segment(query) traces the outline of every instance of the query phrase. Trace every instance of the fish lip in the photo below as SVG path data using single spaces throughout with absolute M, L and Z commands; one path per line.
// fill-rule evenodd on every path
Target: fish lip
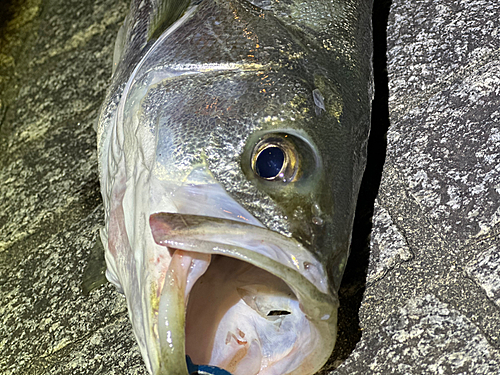
M 245 222 L 210 216 L 163 212 L 150 214 L 149 223 L 154 241 L 159 245 L 171 248 L 194 252 L 214 254 L 218 254 L 241 259 L 262 268 L 260 264 L 254 264 L 253 256 L 259 258 L 266 257 L 283 265 L 300 274 L 312 284 L 320 293 L 331 296 L 338 301 L 337 294 L 329 287 L 326 273 L 323 266 L 307 248 L 294 239 L 268 229 Z M 229 250 L 230 248 L 247 249 L 245 255 Z M 215 249 L 207 250 L 207 246 L 195 246 L 208 244 L 213 245 Z
M 311 359 L 307 357 L 309 363 L 318 363 L 322 365 L 314 370 L 319 370 L 328 359 L 336 341 L 338 298 L 328 285 L 318 285 L 304 275 L 305 267 L 301 269 L 288 265 L 283 264 L 283 259 L 279 260 L 279 256 L 273 257 L 229 243 L 227 236 L 239 236 L 245 230 L 251 231 L 253 235 L 264 234 L 275 244 L 280 241 L 293 246 L 310 255 L 309 259 L 314 258 L 311 253 L 295 240 L 264 228 L 243 222 L 207 216 L 162 212 L 150 214 L 149 222 L 153 239 L 159 245 L 167 247 L 173 253 L 179 252 L 203 254 L 217 254 L 238 259 L 257 266 L 281 278 L 295 294 L 300 304 L 300 308 L 307 318 L 316 328 L 324 347 L 317 353 L 312 354 L 320 359 Z M 220 235 L 227 238 L 222 242 L 211 241 L 211 236 Z M 168 295 L 168 288 L 164 283 L 160 295 Z M 184 314 L 188 304 L 182 303 Z M 303 373 L 294 371 L 289 374 L 298 375 Z M 230 230 L 222 231 L 225 226 L 230 226 Z M 161 364 L 165 359 L 163 353 L 160 359 Z M 185 328 L 185 319 L 181 322 Z M 163 314 L 160 307 L 159 314 Z M 160 349 L 162 342 L 160 337 Z

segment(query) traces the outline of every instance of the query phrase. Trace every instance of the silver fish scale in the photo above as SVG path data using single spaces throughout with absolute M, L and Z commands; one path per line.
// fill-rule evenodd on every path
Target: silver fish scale
M 132 73 L 132 69 L 140 62 L 126 97 L 136 97 L 137 90 L 150 89 L 142 105 L 142 125 L 148 121 L 151 132 L 159 123 L 169 137 L 182 134 L 183 139 L 164 144 L 159 141 L 156 156 L 167 164 L 166 157 L 175 149 L 177 167 L 185 168 L 202 159 L 195 149 L 202 149 L 211 172 L 226 191 L 266 226 L 283 234 L 296 237 L 321 258 L 327 258 L 332 268 L 349 246 L 353 208 L 366 155 L 366 139 L 369 127 L 369 102 L 372 96 L 371 69 L 366 51 L 371 49 L 369 13 L 357 2 L 290 2 L 286 4 L 270 2 L 271 11 L 265 11 L 249 3 L 206 0 L 200 3 L 194 12 L 179 25 L 173 27 L 159 44 L 151 40 L 141 52 L 125 48 L 121 62 L 114 76 L 115 87 Z M 316 147 L 323 160 L 324 175 L 332 178 L 301 192 L 291 191 L 286 198 L 278 197 L 247 179 L 241 168 L 240 156 L 249 136 L 258 131 L 275 131 L 283 128 L 297 129 L 305 134 Z M 146 42 L 141 32 L 149 22 L 142 17 L 132 25 L 133 13 L 128 18 L 129 31 L 126 38 L 139 46 Z M 313 95 L 315 89 L 324 97 L 325 111 L 316 112 Z M 325 217 L 320 226 L 313 224 L 312 206 L 318 206 Z M 164 77 L 168 83 L 161 97 L 154 98 L 156 89 L 162 91 L 157 77 Z M 106 133 L 112 118 L 104 113 L 101 132 Z M 134 1 L 131 7 L 136 16 L 143 14 Z M 337 286 L 341 276 L 340 271 L 333 278 Z M 112 91 L 115 98 L 123 95 L 121 90 Z M 137 129 L 129 129 L 126 134 L 135 134 Z M 336 32 L 341 38 L 329 38 Z
M 264 13 L 243 2 L 231 7 L 207 1 L 200 4 L 196 12 L 159 47 L 156 53 L 156 58 L 145 61 L 141 70 L 145 72 L 154 69 L 160 69 L 164 66 L 195 66 L 199 64 L 250 63 L 267 64 L 272 62 L 282 67 L 289 65 L 298 65 L 298 61 L 307 51 L 301 52 L 306 44 L 318 44 L 317 35 L 311 35 L 305 38 L 306 34 L 301 35 L 301 38 L 294 38 L 272 14 Z M 316 56 L 310 63 L 315 64 L 317 60 Z
M 133 2 L 124 27 L 118 37 L 114 57 L 116 65 L 112 85 L 101 114 L 99 130 L 101 181 L 109 221 L 109 199 L 120 198 L 128 205 L 126 215 L 135 215 L 122 230 L 130 231 L 130 245 L 125 238 L 125 249 L 133 243 L 136 252 L 145 244 L 140 234 L 149 230 L 143 216 L 158 210 L 168 212 L 174 208 L 196 210 L 193 202 L 204 197 L 200 186 L 211 181 L 197 174 L 202 165 L 234 202 L 269 230 L 292 238 L 313 255 L 330 280 L 322 280 L 335 300 L 348 256 L 355 204 L 366 159 L 366 140 L 369 132 L 372 85 L 370 60 L 371 40 L 369 0 L 365 8 L 354 2 L 270 2 L 267 11 L 245 1 L 217 1 L 205 0 L 191 7 L 162 33 L 151 26 L 151 19 L 171 22 L 154 13 L 159 4 Z M 287 139 L 296 151 L 299 178 L 291 183 L 276 183 L 260 179 L 251 168 L 252 151 L 267 133 Z M 154 345 L 140 329 L 136 333 L 142 350 L 155 357 L 148 345 Z M 332 345 L 335 323 L 331 332 L 321 328 L 326 348 Z M 323 325 L 337 316 L 330 313 L 319 316 L 316 324 Z M 120 236 L 115 227 L 109 226 L 111 233 L 103 232 L 103 239 Z M 140 325 L 140 315 L 132 314 L 133 323 Z M 177 311 L 162 309 L 162 314 L 173 314 Z M 107 265 L 111 270 L 115 266 L 111 257 Z M 216 201 L 209 209 L 221 210 Z
M 259 92 L 263 82 L 255 80 L 255 73 L 243 73 L 239 72 L 223 73 L 217 72 L 203 75 L 186 75 L 159 85 L 155 90 L 151 90 L 143 105 L 149 110 L 143 113 L 141 122 L 149 124 L 150 130 L 158 132 L 158 141 L 155 161 L 173 173 L 183 169 L 186 173 L 196 164 L 200 164 L 206 161 L 212 174 L 225 188 L 227 192 L 239 201 L 248 210 L 269 227 L 286 235 L 291 235 L 288 221 L 284 212 L 274 203 L 270 197 L 251 184 L 241 171 L 241 155 L 249 134 L 263 129 L 263 125 L 259 119 L 269 118 L 279 111 L 282 102 L 287 102 L 299 91 L 293 83 L 274 81 L 275 86 L 265 98 Z M 287 121 L 278 121 L 278 125 L 294 128 L 295 123 Z M 283 93 L 279 99 L 274 97 L 277 90 Z M 188 99 L 194 97 L 200 100 Z M 202 155 L 199 150 L 205 150 Z

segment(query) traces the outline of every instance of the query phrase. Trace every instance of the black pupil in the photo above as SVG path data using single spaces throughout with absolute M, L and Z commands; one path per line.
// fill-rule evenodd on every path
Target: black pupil
M 285 156 L 282 150 L 278 147 L 268 147 L 259 154 L 256 161 L 256 171 L 259 176 L 263 178 L 272 178 L 277 176 L 281 170 L 283 166 Z

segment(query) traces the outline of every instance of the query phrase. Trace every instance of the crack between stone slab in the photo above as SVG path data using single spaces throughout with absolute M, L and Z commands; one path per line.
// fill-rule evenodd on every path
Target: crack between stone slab
M 393 271 L 397 267 L 409 263 L 415 260 L 416 257 L 415 252 L 410 245 L 406 237 L 396 225 L 393 220 L 393 224 L 401 235 L 411 255 L 408 259 L 402 259 L 400 255 L 398 254 L 392 265 L 387 268 L 381 275 L 377 277 L 372 281 L 366 283 L 366 288 L 375 286 L 380 282 L 387 276 L 389 272 Z

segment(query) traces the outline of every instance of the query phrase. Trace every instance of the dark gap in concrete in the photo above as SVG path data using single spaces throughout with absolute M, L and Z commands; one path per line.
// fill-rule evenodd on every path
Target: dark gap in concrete
M 334 360 L 326 370 L 330 371 L 337 367 L 350 355 L 361 338 L 361 330 L 359 324 L 359 311 L 364 292 L 370 251 L 369 244 L 375 200 L 381 180 L 386 151 L 386 134 L 390 123 L 389 119 L 388 100 L 389 95 L 387 71 L 386 66 L 387 60 L 386 55 L 387 47 L 386 42 L 388 17 L 392 0 L 375 0 L 372 15 L 374 52 L 373 60 L 375 89 L 375 95 L 372 105 L 371 131 L 368 146 L 368 159 L 360 190 L 356 211 L 350 255 L 339 293 L 340 300 L 339 319 L 339 331 L 336 345 L 331 360 Z
M 7 24 L 13 17 L 14 15 L 14 11 L 13 6 L 14 0 L 1 0 L 0 3 L 0 48 L 1 46 L 1 40 L 4 34 L 4 28 Z

